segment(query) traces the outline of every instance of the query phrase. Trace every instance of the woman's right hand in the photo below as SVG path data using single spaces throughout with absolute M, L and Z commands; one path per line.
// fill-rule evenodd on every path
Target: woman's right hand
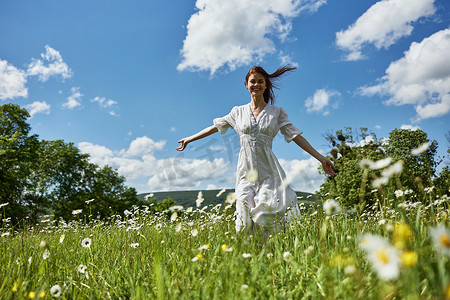
M 176 148 L 176 150 L 181 151 L 183 151 L 186 147 L 190 141 L 189 142 L 188 138 L 184 138 L 180 140 L 177 142 L 182 144 Z

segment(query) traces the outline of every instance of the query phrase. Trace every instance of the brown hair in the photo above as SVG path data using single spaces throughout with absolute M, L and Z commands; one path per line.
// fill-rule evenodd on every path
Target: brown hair
M 274 82 L 281 76 L 285 73 L 294 70 L 298 68 L 294 67 L 290 67 L 290 65 L 286 65 L 279 68 L 272 74 L 268 74 L 263 68 L 259 66 L 255 66 L 250 69 L 247 74 L 244 82 L 247 87 L 248 80 L 251 74 L 257 73 L 263 76 L 265 80 L 266 85 L 266 89 L 263 94 L 264 100 L 267 103 L 273 104 L 275 100 L 275 96 L 272 88 L 278 88 Z

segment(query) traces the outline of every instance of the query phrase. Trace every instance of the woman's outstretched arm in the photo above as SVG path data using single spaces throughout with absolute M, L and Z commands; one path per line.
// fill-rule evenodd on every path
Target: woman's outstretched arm
M 334 176 L 337 174 L 334 172 L 335 168 L 332 162 L 328 159 L 316 151 L 309 143 L 305 138 L 300 135 L 297 135 L 293 140 L 296 144 L 308 153 L 314 157 L 320 162 L 321 162 L 323 169 L 324 170 L 326 174 Z
M 192 136 L 181 139 L 181 140 L 177 142 L 182 144 L 180 146 L 175 149 L 182 152 L 190 142 L 201 139 L 210 135 L 219 131 L 218 130 L 214 125 L 211 126 L 206 128 L 196 134 L 192 135 Z

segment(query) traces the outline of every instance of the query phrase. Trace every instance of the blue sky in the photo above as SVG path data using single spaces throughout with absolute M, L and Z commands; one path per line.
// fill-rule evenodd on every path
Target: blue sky
M 211 125 L 214 118 L 227 114 L 233 106 L 245 104 L 251 100 L 242 81 L 252 65 L 262 65 L 269 73 L 287 62 L 299 68 L 282 79 L 276 104 L 285 108 L 291 120 L 316 149 L 325 154 L 330 150 L 323 135 L 345 127 L 367 127 L 380 138 L 387 137 L 394 128 L 420 128 L 439 143 L 439 155 L 446 155 L 448 145 L 445 135 L 450 128 L 450 2 L 445 0 L 394 0 L 376 1 L 344 0 L 244 0 L 92 1 L 0 0 L 0 104 L 13 103 L 26 107 L 33 115 L 29 120 L 34 133 L 47 140 L 63 139 L 76 145 L 96 163 L 115 167 L 138 192 L 223 188 L 233 188 L 238 146 L 237 134 L 229 130 L 225 135 L 217 134 L 191 144 L 181 154 L 175 150 L 178 140 Z M 296 190 L 315 191 L 324 180 L 317 170 L 318 163 L 295 145 L 277 137 L 273 148 Z

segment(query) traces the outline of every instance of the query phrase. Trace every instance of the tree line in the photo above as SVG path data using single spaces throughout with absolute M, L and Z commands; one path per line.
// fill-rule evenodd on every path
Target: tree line
M 337 170 L 337 176 L 326 178 L 318 193 L 323 198 L 338 198 L 342 204 L 349 206 L 359 205 L 361 209 L 369 204 L 373 204 L 374 193 L 382 194 L 383 198 L 387 200 L 396 200 L 405 194 L 412 194 L 419 201 L 425 201 L 426 195 L 444 195 L 449 193 L 450 173 L 447 160 L 439 175 L 436 171 L 437 167 L 445 158 L 437 156 L 438 141 L 429 139 L 426 132 L 421 130 L 397 129 L 392 130 L 387 139 L 378 139 L 375 133 L 369 132 L 367 128 L 361 128 L 357 130 L 348 127 L 343 130 L 339 130 L 334 133 L 329 133 L 325 137 L 331 149 L 329 158 L 333 161 Z M 450 142 L 450 134 L 446 137 Z

